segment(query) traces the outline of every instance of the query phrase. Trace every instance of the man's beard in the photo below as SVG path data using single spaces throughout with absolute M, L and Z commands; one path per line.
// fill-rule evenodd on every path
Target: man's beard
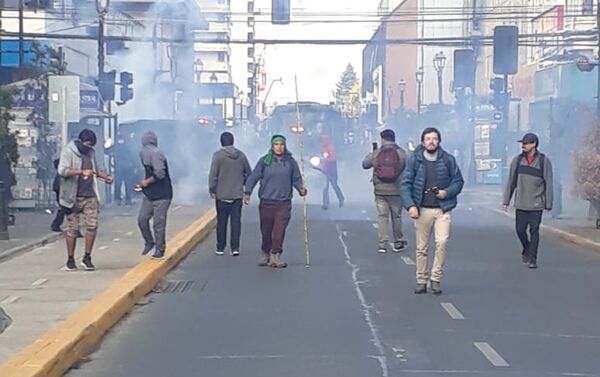
M 437 151 L 439 147 L 440 146 L 430 147 L 432 146 L 428 146 L 425 148 L 427 151 L 427 152 L 432 154 L 436 152 L 437 152 Z

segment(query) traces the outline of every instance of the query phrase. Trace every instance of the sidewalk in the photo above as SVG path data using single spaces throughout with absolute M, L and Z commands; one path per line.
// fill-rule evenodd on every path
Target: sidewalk
M 600 244 L 600 229 L 596 229 L 596 219 L 590 220 L 587 219 L 588 209 L 587 202 L 583 200 L 571 198 L 564 193 L 563 206 L 563 212 L 559 218 L 554 219 L 549 212 L 544 212 L 542 223 L 543 227 L 548 230 L 557 230 L 567 233 L 561 233 L 570 238 L 570 241 L 575 242 L 577 238 Z M 502 188 L 498 186 L 476 186 L 465 189 L 465 193 L 469 195 L 476 195 L 483 206 L 499 211 L 502 205 Z M 508 214 L 514 215 L 514 210 L 512 207 Z M 600 251 L 600 246 L 597 250 Z
M 136 222 L 137 207 L 116 207 L 104 211 L 104 219 L 100 222 L 99 233 L 94 249 L 93 260 L 97 270 L 90 273 L 81 269 L 75 272 L 62 271 L 66 258 L 66 251 L 62 239 L 0 263 L 0 306 L 14 321 L 0 336 L 0 365 L 4 363 L 8 358 L 28 345 L 56 324 L 64 320 L 83 305 L 108 287 L 144 258 L 140 255 L 142 244 Z M 170 239 L 205 212 L 209 206 L 192 207 L 173 205 L 170 211 L 168 222 L 168 238 Z M 76 259 L 79 264 L 83 251 L 83 241 L 78 241 Z
M 9 258 L 16 254 L 23 252 L 44 244 L 48 242 L 52 242 L 61 237 L 63 234 L 52 232 L 50 228 L 50 224 L 54 218 L 54 213 L 50 214 L 42 211 L 29 211 L 15 211 L 15 226 L 8 226 L 9 240 L 0 240 L 0 262 L 5 258 Z

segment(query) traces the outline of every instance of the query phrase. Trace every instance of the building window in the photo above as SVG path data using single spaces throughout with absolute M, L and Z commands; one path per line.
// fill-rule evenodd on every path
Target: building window
M 248 57 L 253 57 L 254 55 L 254 51 L 255 53 L 254 47 L 249 47 L 248 50 Z
M 226 56 L 225 52 L 219 52 L 218 55 L 218 61 L 221 62 L 226 62 Z
M 582 14 L 585 15 L 592 15 L 594 14 L 593 9 L 593 1 L 591 0 L 583 0 L 582 3 Z
M 248 7 L 247 11 L 249 14 L 253 14 L 254 10 L 254 1 L 249 1 L 248 3 Z
M 252 43 L 254 40 L 254 33 L 251 32 L 247 34 L 247 38 L 248 42 Z

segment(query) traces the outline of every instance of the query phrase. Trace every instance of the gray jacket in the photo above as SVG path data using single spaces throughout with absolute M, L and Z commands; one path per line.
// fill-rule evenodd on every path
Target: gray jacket
M 540 153 L 537 153 L 531 165 L 529 165 L 525 156 L 520 155 L 515 157 L 511 162 L 507 185 L 505 189 L 503 201 L 504 206 L 509 204 L 513 195 L 515 193 L 514 204 L 515 209 L 528 211 L 537 210 L 551 210 L 553 202 L 553 175 L 551 162 L 547 156 L 544 156 L 544 165 L 542 170 L 541 163 Z M 514 180 L 517 163 L 520 159 L 519 172 L 516 182 Z
M 246 180 L 251 173 L 251 168 L 245 154 L 239 150 L 232 146 L 226 146 L 215 152 L 212 158 L 211 166 L 209 176 L 209 193 L 215 196 L 216 200 L 234 200 L 243 198 L 243 187 Z
M 405 151 L 395 143 L 390 141 L 383 141 L 382 147 L 368 154 L 364 159 L 362 163 L 363 169 L 374 169 L 377 156 L 382 149 L 383 148 L 397 146 L 400 166 L 400 171 L 403 172 L 406 166 L 407 156 Z M 401 173 L 396 182 L 391 183 L 383 182 L 376 177 L 374 170 L 372 180 L 374 187 L 374 191 L 375 195 L 388 196 L 400 196 L 400 191 Z
M 292 187 L 299 191 L 303 186 L 302 176 L 298 165 L 290 153 L 286 152 L 281 159 L 274 157 L 271 165 L 267 167 L 264 163 L 265 156 L 261 157 L 252 173 L 247 179 L 245 187 L 245 194 L 250 195 L 256 184 L 260 181 L 259 197 L 262 201 L 273 202 L 282 202 L 291 200 L 293 196 Z
M 82 161 L 81 154 L 75 144 L 75 140 L 71 140 L 62 150 L 57 171 L 60 177 L 59 204 L 64 207 L 69 208 L 73 208 L 77 196 L 79 176 L 68 177 L 67 173 L 69 169 L 82 169 Z M 94 172 L 97 172 L 97 166 L 94 149 L 92 149 L 90 155 Z M 90 178 L 94 180 L 94 191 L 98 200 L 99 200 L 99 194 L 97 179 L 95 175 Z

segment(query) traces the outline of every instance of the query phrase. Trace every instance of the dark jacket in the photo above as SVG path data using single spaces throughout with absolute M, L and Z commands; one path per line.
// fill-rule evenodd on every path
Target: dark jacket
M 374 187 L 374 191 L 375 195 L 386 196 L 400 196 L 400 188 L 401 176 L 394 182 L 384 182 L 377 178 L 375 174 L 375 166 L 378 154 L 385 148 L 397 148 L 397 152 L 399 157 L 400 172 L 404 172 L 407 160 L 407 155 L 405 151 L 395 143 L 391 141 L 383 141 L 382 147 L 368 154 L 364 159 L 362 163 L 363 169 L 369 169 L 373 168 L 373 175 L 372 180 Z
M 292 187 L 299 191 L 303 186 L 302 176 L 298 164 L 287 150 L 280 160 L 275 156 L 271 165 L 267 167 L 264 163 L 265 156 L 261 157 L 252 173 L 246 181 L 245 192 L 248 196 L 251 194 L 256 184 L 260 181 L 259 197 L 262 201 L 271 202 L 282 202 L 291 200 L 293 196 Z
M 147 186 L 143 191 L 147 198 L 151 200 L 157 200 L 172 199 L 173 195 L 173 191 L 167 160 L 163 153 L 158 148 L 158 142 L 157 135 L 150 131 L 142 135 L 142 143 L 143 147 L 140 153 L 140 158 L 145 171 L 145 177 L 146 179 L 152 176 L 155 178 L 155 182 Z
M 401 179 L 401 194 L 403 206 L 407 209 L 414 206 L 420 208 L 422 204 L 425 188 L 426 174 L 424 153 L 425 149 L 423 146 L 418 146 L 409 158 Z M 438 199 L 440 207 L 444 212 L 450 211 L 456 207 L 457 203 L 457 197 L 460 193 L 463 187 L 464 183 L 462 176 L 454 157 L 446 152 L 440 147 L 438 150 L 438 157 L 436 161 L 437 181 L 437 186 L 447 192 L 447 196 L 444 200 Z
M 553 175 L 552 164 L 547 156 L 543 157 L 544 165 L 542 169 L 541 155 L 538 151 L 531 165 L 528 162 L 526 156 L 522 154 L 515 157 L 512 161 L 510 167 L 509 178 L 504 193 L 503 204 L 508 206 L 515 192 L 514 205 L 516 209 L 529 211 L 534 210 L 551 210 L 553 202 Z M 515 175 L 517 168 L 519 173 Z M 517 161 L 520 161 L 518 168 Z
M 243 187 L 246 180 L 251 175 L 251 168 L 245 154 L 232 146 L 227 146 L 214 153 L 211 164 L 209 176 L 209 193 L 215 196 L 216 200 L 234 200 L 243 198 Z

